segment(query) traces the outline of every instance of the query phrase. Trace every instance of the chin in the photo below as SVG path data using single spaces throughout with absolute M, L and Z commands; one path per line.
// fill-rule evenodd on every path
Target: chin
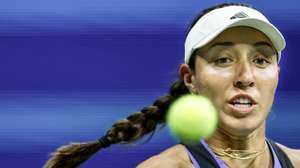
M 235 119 L 235 121 L 220 121 L 219 126 L 220 127 L 226 132 L 231 135 L 236 136 L 240 136 L 238 137 L 244 136 L 242 137 L 247 136 L 251 134 L 257 130 L 262 126 L 262 123 L 254 120 L 247 119 L 243 118 L 245 119 Z
M 244 137 L 249 135 L 255 131 L 256 129 L 252 127 L 253 128 L 247 127 L 242 127 L 238 128 L 232 128 L 231 133 L 236 136 L 239 136 Z
M 229 134 L 235 135 L 238 136 L 246 136 L 252 133 L 259 128 L 264 126 L 265 120 L 267 116 L 264 115 L 261 110 L 256 109 L 246 114 L 242 113 L 237 113 L 233 111 L 226 109 L 223 110 L 225 111 L 220 111 L 219 116 L 219 128 L 224 130 L 225 131 Z

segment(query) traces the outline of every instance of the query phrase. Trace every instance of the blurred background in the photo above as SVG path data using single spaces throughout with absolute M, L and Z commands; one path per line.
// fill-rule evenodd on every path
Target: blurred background
M 126 117 L 131 113 L 138 111 L 143 107 L 149 105 L 160 96 L 167 92 L 171 83 L 177 79 L 178 66 L 183 62 L 184 51 L 183 47 L 185 35 L 192 20 L 202 9 L 223 2 L 242 2 L 251 4 L 262 11 L 283 33 L 287 41 L 287 45 L 281 60 L 281 74 L 278 90 L 272 111 L 269 117 L 267 134 L 271 138 L 290 147 L 300 148 L 300 127 L 298 123 L 300 116 L 298 109 L 300 101 L 299 57 L 298 52 L 300 41 L 300 4 L 297 0 L 274 1 L 231 1 L 209 0 L 153 0 L 149 1 L 133 0 L 33 0 L 0 0 L 0 7 L 0 123 L 0 153 L 1 167 L 12 168 L 23 167 L 40 168 L 50 155 L 58 146 L 72 142 L 95 140 L 103 135 L 113 122 Z M 87 168 L 97 167 L 106 168 L 131 168 L 147 158 L 178 142 L 170 136 L 168 130 L 164 128 L 155 134 L 148 143 L 146 138 L 134 145 L 115 145 L 98 153 L 80 167 Z

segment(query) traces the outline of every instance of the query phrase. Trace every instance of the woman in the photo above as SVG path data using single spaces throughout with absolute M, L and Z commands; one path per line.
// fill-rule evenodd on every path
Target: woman
M 280 69 L 278 64 L 281 56 L 281 52 L 285 46 L 285 41 L 280 32 L 258 11 L 246 5 L 240 4 L 222 4 L 206 10 L 195 20 L 190 29 L 185 42 L 185 63 L 180 66 L 179 73 L 180 79 L 172 85 L 169 94 L 161 97 L 150 106 L 144 108 L 139 112 L 131 115 L 125 119 L 114 124 L 110 130 L 99 141 L 81 144 L 73 144 L 60 148 L 46 164 L 46 168 L 62 167 L 66 168 L 78 166 L 101 148 L 105 148 L 112 144 L 123 142 L 130 143 L 153 131 L 157 124 L 164 123 L 165 119 L 165 114 L 169 106 L 176 98 L 189 93 L 200 94 L 209 98 L 218 110 L 219 118 L 218 127 L 213 136 L 206 140 L 202 140 L 196 145 L 177 144 L 158 155 L 154 156 L 137 166 L 139 168 L 189 168 L 218 167 L 222 168 L 231 167 L 235 168 L 254 167 L 261 168 L 300 167 L 300 150 L 291 149 L 267 139 L 265 133 L 265 128 L 266 119 L 271 108 L 278 82 L 278 78 Z

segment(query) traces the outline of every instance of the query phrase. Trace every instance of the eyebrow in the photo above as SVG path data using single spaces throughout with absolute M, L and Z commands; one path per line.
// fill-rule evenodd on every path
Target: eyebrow
M 266 46 L 276 53 L 275 55 L 276 55 L 278 61 L 278 55 L 276 50 L 273 45 L 270 44 L 270 43 L 263 41 L 259 41 L 261 42 L 257 42 L 253 45 L 256 47 Z M 270 55 L 263 55 L 269 58 L 272 58 L 270 57 L 274 56 L 274 54 Z
M 273 45 L 268 42 L 264 41 L 257 41 L 259 42 L 254 42 L 256 43 L 252 44 L 255 48 L 257 48 L 265 46 L 269 48 L 275 52 L 276 53 L 277 53 L 277 52 Z M 235 45 L 235 43 L 231 42 L 217 42 L 215 43 L 209 47 L 209 50 L 215 47 L 231 47 Z M 273 54 L 272 55 L 268 55 L 266 56 L 270 58 L 274 55 Z M 277 58 L 278 60 L 278 55 L 276 54 Z
M 275 50 L 273 46 L 269 43 L 264 41 L 261 41 L 254 43 L 255 48 L 256 47 L 267 46 Z
M 234 45 L 234 43 L 232 42 L 218 42 L 214 43 L 211 47 L 210 45 L 209 49 L 219 46 L 221 46 L 230 47 Z M 273 46 L 269 43 L 264 41 L 260 41 L 253 44 L 255 47 L 267 46 L 270 47 L 270 48 L 275 50 Z
M 223 46 L 227 47 L 232 46 L 235 44 L 232 42 L 217 42 L 213 44 L 213 45 L 209 47 L 209 49 L 219 46 Z

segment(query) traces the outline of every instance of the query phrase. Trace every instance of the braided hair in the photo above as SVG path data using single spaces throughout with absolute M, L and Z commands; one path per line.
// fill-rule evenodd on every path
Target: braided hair
M 112 126 L 106 133 L 103 137 L 95 141 L 82 143 L 72 143 L 68 145 L 63 146 L 59 148 L 53 153 L 51 157 L 46 163 L 43 168 L 74 168 L 78 166 L 90 158 L 94 154 L 101 149 L 108 147 L 113 144 L 120 143 L 129 143 L 133 142 L 154 131 L 159 124 L 163 124 L 165 121 L 166 112 L 172 102 L 182 95 L 190 93 L 188 89 L 185 85 L 183 79 L 180 78 L 172 84 L 169 92 L 165 95 L 158 98 L 152 105 L 142 108 L 140 112 L 137 112 L 132 114 L 126 118 L 115 123 Z M 190 30 L 203 15 L 215 9 L 224 7 L 229 6 L 241 6 L 252 7 L 244 4 L 236 3 L 225 3 L 223 4 L 217 5 L 207 9 L 203 10 L 201 14 L 195 18 L 191 25 Z M 193 72 L 194 68 L 196 52 L 193 53 L 189 62 L 189 66 Z

